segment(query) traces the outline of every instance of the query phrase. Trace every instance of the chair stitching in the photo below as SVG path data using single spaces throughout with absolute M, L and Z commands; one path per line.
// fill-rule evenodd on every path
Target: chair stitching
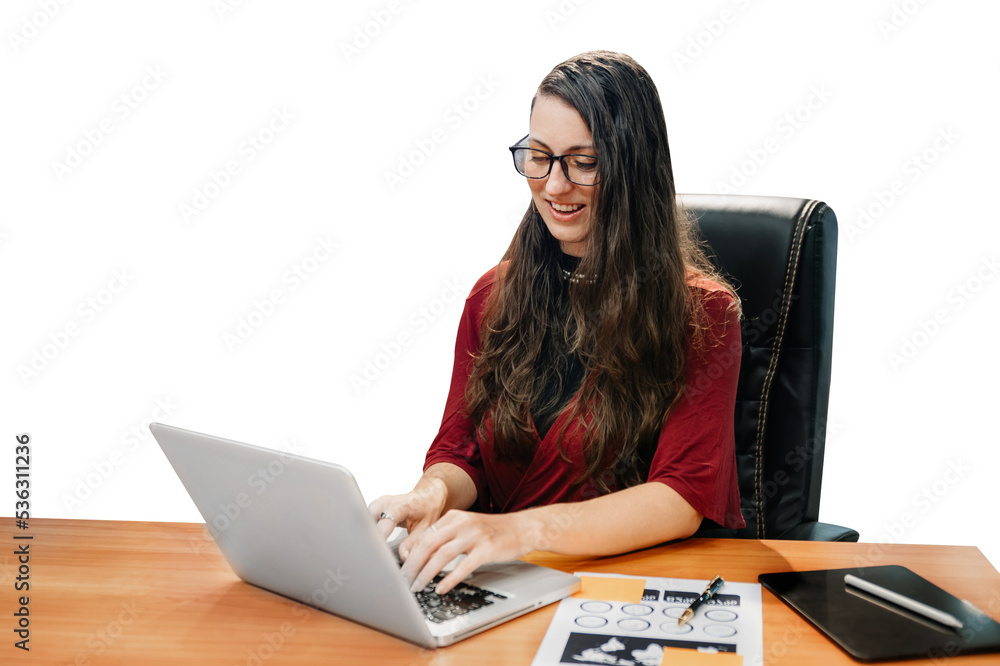
M 765 538 L 762 489 L 763 463 L 763 444 L 765 428 L 765 422 L 769 404 L 769 393 L 772 380 L 776 371 L 789 310 L 791 306 L 791 295 L 794 284 L 806 222 L 815 208 L 817 201 L 808 201 L 798 216 L 787 263 L 783 288 L 781 309 L 775 341 L 772 347 L 773 352 L 762 387 L 761 404 L 758 414 L 757 435 L 755 446 L 755 509 L 757 521 L 757 534 L 760 539 Z

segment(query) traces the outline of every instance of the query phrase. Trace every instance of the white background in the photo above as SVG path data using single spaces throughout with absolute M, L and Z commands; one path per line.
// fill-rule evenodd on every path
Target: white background
M 650 71 L 664 101 L 678 191 L 780 195 L 823 199 L 839 214 L 840 232 L 834 365 L 821 519 L 858 528 L 864 541 L 976 545 L 1000 565 L 996 486 L 1000 455 L 996 423 L 997 253 L 1000 241 L 994 205 L 998 136 L 996 2 L 626 2 L 264 2 L 41 2 L 7 0 L 1 13 L 0 310 L 3 314 L 0 431 L 11 471 L 15 433 L 32 436 L 32 516 L 197 521 L 197 512 L 144 426 L 151 419 L 342 463 L 353 470 L 367 498 L 411 488 L 442 414 L 461 303 L 473 282 L 499 259 L 529 198 L 505 148 L 526 133 L 530 96 L 550 67 L 579 52 L 599 48 L 628 52 Z M 252 314 L 276 289 L 282 297 L 267 317 Z M 239 344 L 226 344 L 243 320 L 257 324 Z M 13 492 L 1 492 L 0 514 L 13 515 Z M 219 174 L 231 160 L 240 171 L 227 179 Z M 367 385 L 351 383 L 374 362 Z M 288 270 L 313 270 L 297 284 Z M 316 239 L 338 245 L 331 256 Z M 390 187 L 386 173 L 406 176 Z

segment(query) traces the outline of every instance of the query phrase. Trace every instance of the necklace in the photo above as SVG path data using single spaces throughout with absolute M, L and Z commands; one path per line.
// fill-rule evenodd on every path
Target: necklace
M 575 273 L 563 267 L 561 267 L 562 276 L 564 280 L 567 280 L 572 283 L 577 283 L 582 281 L 593 282 L 593 278 L 587 280 L 586 276 L 578 273 Z

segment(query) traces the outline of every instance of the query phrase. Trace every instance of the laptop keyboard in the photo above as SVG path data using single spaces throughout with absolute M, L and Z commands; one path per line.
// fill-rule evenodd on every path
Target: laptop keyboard
M 439 595 L 434 590 L 435 586 L 446 574 L 442 573 L 437 576 L 422 590 L 414 594 L 426 618 L 433 622 L 441 623 L 480 609 L 492 604 L 498 600 L 505 600 L 506 596 L 481 588 L 464 583 L 460 583 L 445 595 Z

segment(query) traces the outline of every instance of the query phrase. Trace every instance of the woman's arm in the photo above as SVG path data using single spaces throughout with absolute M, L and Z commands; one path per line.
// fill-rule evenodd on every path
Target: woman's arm
M 651 482 L 642 484 L 586 501 L 551 505 L 522 511 L 523 521 L 532 537 L 526 545 L 531 546 L 527 552 L 541 550 L 566 555 L 597 556 L 618 554 L 690 536 L 700 527 L 702 517 L 675 491 L 664 483 Z
M 440 480 L 445 486 L 446 496 L 442 513 L 454 509 L 469 509 L 477 499 L 477 490 L 475 485 L 468 473 L 458 466 L 450 463 L 436 463 L 427 468 L 420 480 L 415 487 L 415 491 L 428 484 L 432 484 L 436 480 Z
M 429 466 L 411 492 L 401 495 L 382 496 L 369 504 L 369 511 L 377 522 L 378 528 L 387 538 L 397 524 L 404 524 L 411 536 L 416 536 L 440 518 L 445 512 L 455 509 L 469 509 L 477 498 L 476 486 L 466 471 L 456 465 L 448 463 L 439 463 Z M 409 536 L 400 546 L 410 542 Z M 388 517 L 382 518 L 383 513 Z
M 550 505 L 506 514 L 487 514 L 450 510 L 438 520 L 400 545 L 400 555 L 405 561 L 402 571 L 414 590 L 422 589 L 450 561 L 462 554 L 467 555 L 437 586 L 438 593 L 445 593 L 482 564 L 516 559 L 532 551 L 541 550 L 567 555 L 596 556 L 621 553 L 692 535 L 698 528 L 702 518 L 679 494 L 666 484 L 650 482 L 585 501 Z

